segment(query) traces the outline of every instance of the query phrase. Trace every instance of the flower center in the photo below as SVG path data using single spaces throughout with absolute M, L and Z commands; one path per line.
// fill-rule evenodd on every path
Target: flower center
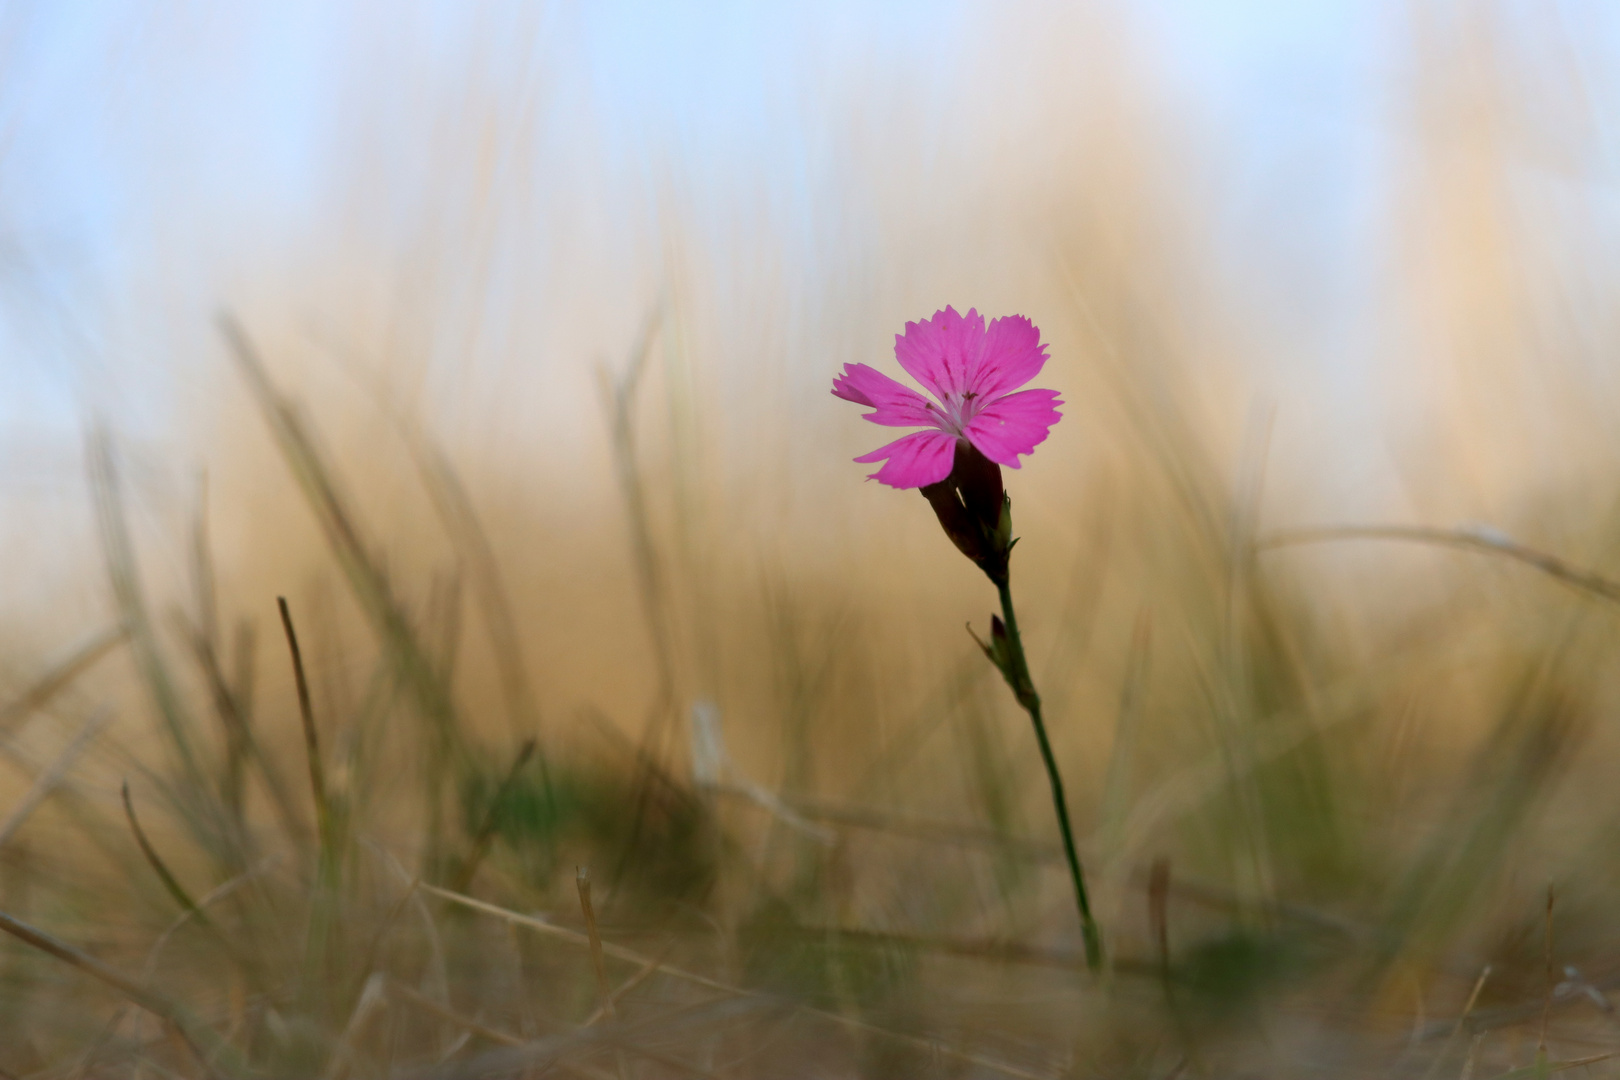
M 948 393 L 941 397 L 942 406 L 937 406 L 930 401 L 926 407 L 938 416 L 937 423 L 941 430 L 959 437 L 965 436 L 965 429 L 981 409 L 982 404 L 977 393 L 972 391 L 966 391 L 960 394 Z

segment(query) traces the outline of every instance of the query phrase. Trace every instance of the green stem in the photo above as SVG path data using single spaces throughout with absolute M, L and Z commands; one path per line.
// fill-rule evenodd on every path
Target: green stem
M 1022 644 L 1007 575 L 1003 574 L 997 583 L 1007 638 L 1007 667 L 1003 672 L 1021 705 L 1031 718 L 1050 784 L 1053 801 L 1079 912 L 1088 967 L 1094 971 L 1100 969 L 1102 958 L 1101 935 L 1091 912 L 1083 874 L 1075 843 L 1062 780 L 1044 723 L 1039 696 L 1035 689 Z

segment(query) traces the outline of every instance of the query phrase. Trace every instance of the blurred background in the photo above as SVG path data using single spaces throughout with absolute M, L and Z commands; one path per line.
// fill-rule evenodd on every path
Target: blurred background
M 412 486 L 387 435 L 391 410 L 430 430 L 464 474 L 495 536 L 558 708 L 598 695 L 588 660 L 645 651 L 625 616 L 628 556 L 597 369 L 623 372 L 649 318 L 656 318 L 641 454 L 710 548 L 690 555 L 733 576 L 834 572 L 939 547 L 914 501 L 864 485 L 849 459 L 882 435 L 825 392 L 846 361 L 892 364 L 891 334 L 944 305 L 1031 316 L 1053 344 L 1048 380 L 1070 400 L 1069 420 L 1014 485 L 1037 549 L 1072 548 L 1087 473 L 1103 467 L 1122 406 L 1097 367 L 1158 381 L 1219 435 L 1205 448 L 1211 469 L 1230 476 L 1249 411 L 1270 413 L 1275 513 L 1348 519 L 1401 508 L 1417 483 L 1455 489 L 1444 512 L 1487 514 L 1510 485 L 1478 475 L 1505 461 L 1538 477 L 1565 457 L 1569 423 L 1547 395 L 1601 381 L 1596 262 L 1606 257 L 1606 50 L 1615 37 L 1601 5 L 1540 11 L 1394 4 L 789 5 L 284 4 L 268 8 L 108 3 L 6 6 L 2 191 L 5 536 L 5 608 L 83 620 L 103 604 L 77 458 L 86 418 L 105 418 L 131 458 L 134 511 L 154 527 L 153 572 L 164 562 L 160 524 L 190 517 L 198 471 L 207 470 L 225 589 L 266 587 L 262 573 L 307 573 L 311 537 L 213 326 L 216 311 L 235 311 L 383 518 L 407 512 Z M 960 568 L 951 588 L 911 573 L 889 585 L 905 596 L 971 593 L 971 577 Z M 1459 440 L 1491 466 L 1454 474 Z
M 945 305 L 1032 316 L 1054 346 L 1048 381 L 1067 395 L 1070 418 L 1014 484 L 1036 551 L 1072 547 L 1088 472 L 1105 471 L 1124 406 L 1100 369 L 1172 392 L 1214 472 L 1229 478 L 1254 415 L 1270 416 L 1265 521 L 1492 518 L 1533 484 L 1577 482 L 1606 450 L 1612 384 L 1607 357 L 1614 21 L 1604 4 L 1515 5 L 1212 2 L 1123 4 L 541 5 L 6 5 L 1 210 L 5 535 L 5 608 L 82 620 L 102 604 L 76 459 L 86 418 L 104 417 L 130 455 L 136 512 L 153 525 L 189 515 L 199 469 L 208 472 L 226 590 L 306 567 L 309 539 L 217 336 L 214 313 L 236 312 L 384 519 L 414 497 L 385 434 L 392 411 L 431 431 L 466 477 L 511 574 L 529 650 L 552 658 L 542 694 L 564 709 L 595 695 L 586 660 L 646 647 L 621 628 L 625 568 L 606 555 L 625 543 L 597 369 L 623 371 L 650 317 L 656 339 L 640 413 L 644 461 L 706 539 L 695 559 L 734 576 L 821 572 L 937 548 L 917 506 L 862 482 L 848 459 L 881 435 L 824 392 L 844 361 L 890 362 L 892 333 Z M 889 585 L 906 596 L 970 591 L 961 569 L 952 589 L 911 573 Z
M 1453 998 L 1503 940 L 1534 970 L 1539 889 L 1564 873 L 1599 902 L 1620 871 L 1609 849 L 1613 617 L 1597 598 L 1481 552 L 1367 541 L 1271 549 L 1266 538 L 1299 526 L 1403 523 L 1513 539 L 1600 574 L 1617 567 L 1620 13 L 1608 3 L 1287 2 L 668 4 L 608 3 L 0 3 L 0 672 L 17 688 L 140 600 L 157 651 L 183 664 L 184 624 L 258 627 L 244 663 L 286 754 L 300 745 L 273 600 L 285 594 L 305 629 L 317 712 L 344 738 L 386 649 L 273 421 L 276 395 L 294 404 L 381 579 L 443 659 L 468 737 L 507 754 L 531 734 L 552 754 L 627 737 L 683 778 L 692 773 L 691 717 L 715 727 L 740 775 L 766 789 L 1051 835 L 1027 726 L 961 627 L 986 628 L 994 592 L 947 544 L 921 498 L 866 482 L 853 459 L 889 437 L 828 391 L 846 361 L 894 372 L 893 334 L 944 306 L 1032 317 L 1052 349 L 1039 383 L 1063 392 L 1065 420 L 1007 482 L 1021 536 L 1013 584 L 1107 915 L 1128 946 L 1133 876 L 1151 855 L 1173 851 L 1247 905 L 1289 898 L 1348 903 L 1389 930 L 1388 955 L 1473 950 L 1448 968 Z M 944 920 L 1074 941 L 1055 872 L 1027 910 L 995 867 L 963 870 L 964 895 L 919 896 L 900 861 L 875 874 L 820 868 L 843 919 Z M 138 758 L 160 719 L 139 688 L 142 649 L 89 672 L 56 707 L 64 718 L 115 702 L 109 743 Z M 795 825 L 758 800 L 739 810 L 767 868 Z M 274 390 L 246 379 L 219 327 L 227 315 L 253 343 Z M 108 532 L 113 487 L 132 542 Z

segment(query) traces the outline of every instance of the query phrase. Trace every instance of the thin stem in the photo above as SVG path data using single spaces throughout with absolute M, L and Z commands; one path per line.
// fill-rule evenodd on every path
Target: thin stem
M 319 840 L 316 888 L 310 911 L 306 944 L 304 992 L 313 1008 L 324 1008 L 331 963 L 337 882 L 339 871 L 338 831 L 324 771 L 310 692 L 300 646 L 286 599 L 278 596 L 277 603 L 291 658 L 303 731 Z
M 292 662 L 318 830 L 320 837 L 323 866 L 329 856 L 335 840 L 330 801 L 320 749 L 311 696 L 299 643 L 286 599 L 278 596 L 277 603 Z
M 1091 912 L 1083 874 L 1075 843 L 1062 780 L 1043 720 L 1040 698 L 1034 686 L 1021 640 L 1007 574 L 1003 574 L 997 582 L 1006 633 L 1007 665 L 1003 672 L 1021 705 L 1031 718 L 1049 781 L 1066 859 L 1070 872 L 1080 918 L 1088 967 L 1094 971 L 1100 968 L 1102 960 L 1101 935 Z

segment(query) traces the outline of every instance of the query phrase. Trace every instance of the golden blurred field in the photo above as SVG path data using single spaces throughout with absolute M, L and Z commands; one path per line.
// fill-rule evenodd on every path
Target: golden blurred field
M 0 764 L 0 1077 L 1351 1076 L 1607 1075 L 1619 1071 L 1616 798 L 1620 559 L 1613 328 L 1615 21 L 1602 5 L 1075 5 L 781 11 L 355 4 L 252 11 L 164 5 L 0 12 Z M 895 370 L 891 335 L 945 304 L 1031 316 L 1052 348 L 1039 384 L 1063 391 L 1065 419 L 1022 469 L 1005 474 L 1020 537 L 1012 580 L 1107 945 L 1107 969 L 1088 974 L 1030 725 L 962 625 L 986 633 L 995 591 L 950 546 L 921 498 L 865 482 L 851 458 L 886 440 L 827 388 L 846 361 Z M 295 621 L 310 690 L 306 730 L 276 598 Z

